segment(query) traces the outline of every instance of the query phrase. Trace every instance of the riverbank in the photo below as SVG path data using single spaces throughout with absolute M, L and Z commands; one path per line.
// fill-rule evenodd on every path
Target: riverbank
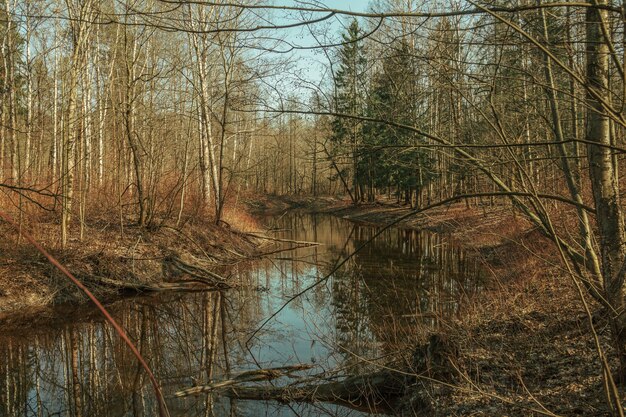
M 228 216 L 226 222 L 218 226 L 207 215 L 184 218 L 178 225 L 172 220 L 151 228 L 140 228 L 127 219 L 120 223 L 119 219 L 103 217 L 89 222 L 80 239 L 77 227 L 73 230 L 68 245 L 62 249 L 60 243 L 60 227 L 53 219 L 40 218 L 38 222 L 23 226 L 35 239 L 103 302 L 109 302 L 126 296 L 173 290 L 189 290 L 236 284 L 223 277 L 231 266 L 258 256 L 261 241 L 257 238 L 247 235 L 246 231 L 257 230 L 259 226 L 252 218 L 244 213 Z M 10 225 L 2 222 L 0 232 L 5 238 L 0 241 L 0 324 L 3 328 L 13 322 L 23 322 L 25 318 L 38 316 L 53 307 L 65 304 L 79 305 L 88 301 L 87 297 Z
M 455 354 L 448 356 L 446 378 L 423 374 L 416 384 L 407 389 L 398 412 L 404 415 L 418 415 L 426 402 L 431 410 L 427 415 L 444 416 L 532 416 L 536 415 L 607 416 L 600 363 L 592 335 L 590 322 L 574 284 L 562 268 L 553 245 L 522 217 L 514 215 L 510 206 L 480 207 L 467 208 L 464 203 L 437 208 L 402 221 L 398 227 L 430 230 L 444 235 L 451 241 L 479 257 L 490 277 L 489 283 L 481 294 L 467 301 L 454 319 L 441 320 L 438 329 L 424 325 L 409 329 L 393 329 L 399 333 L 397 351 L 406 354 L 425 344 L 433 333 L 447 340 Z M 298 200 L 295 205 L 309 211 L 330 213 L 356 222 L 374 225 L 385 225 L 410 212 L 409 208 L 391 203 L 378 203 L 355 206 L 338 200 L 326 207 L 309 206 Z M 612 366 L 617 366 L 610 344 L 609 328 L 597 304 L 587 298 L 592 310 L 593 325 Z

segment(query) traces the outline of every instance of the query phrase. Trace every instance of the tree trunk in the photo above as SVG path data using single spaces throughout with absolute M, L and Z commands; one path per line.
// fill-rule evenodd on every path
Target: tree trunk
M 138 60 L 138 43 L 135 35 L 133 36 L 132 43 L 132 49 L 128 52 L 128 33 L 125 33 L 125 57 L 126 61 L 125 66 L 126 73 L 125 74 L 126 79 L 124 119 L 125 133 L 131 151 L 133 167 L 137 192 L 137 199 L 139 211 L 137 223 L 140 227 L 145 226 L 147 219 L 145 204 L 146 204 L 144 176 L 142 168 L 143 150 L 134 124 L 135 120 L 135 109 L 134 103 L 137 98 L 136 90 L 137 76 L 137 71 L 136 64 Z
M 621 381 L 626 381 L 626 293 L 624 283 L 624 278 L 626 271 L 626 243 L 623 214 L 620 207 L 618 183 L 615 178 L 615 167 L 611 152 L 607 146 L 611 145 L 610 122 L 605 106 L 608 101 L 609 48 L 603 38 L 601 24 L 607 20 L 607 11 L 589 7 L 586 13 L 587 24 L 586 28 L 587 42 L 586 52 L 587 62 L 587 81 L 589 90 L 586 97 L 588 110 L 586 140 L 600 145 L 590 145 L 588 153 L 591 183 L 596 210 L 596 218 L 599 230 L 601 258 L 601 270 L 606 297 L 612 309 L 609 316 L 616 352 L 620 360 L 620 368 L 617 376 Z M 606 0 L 598 1 L 598 5 L 607 5 Z
M 69 230 L 71 221 L 72 205 L 74 190 L 75 149 L 78 133 L 77 107 L 78 91 L 78 75 L 79 67 L 78 63 L 80 54 L 79 45 L 75 44 L 75 50 L 72 59 L 77 62 L 72 62 L 72 67 L 70 71 L 68 100 L 67 123 L 65 124 L 66 132 L 63 136 L 64 140 L 63 147 L 63 158 L 62 181 L 63 186 L 62 213 L 62 246 L 65 247 L 69 237 Z

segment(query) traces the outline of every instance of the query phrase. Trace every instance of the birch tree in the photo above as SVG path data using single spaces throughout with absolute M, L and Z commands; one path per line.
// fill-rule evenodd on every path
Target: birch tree
M 79 97 L 79 93 L 81 76 L 86 67 L 86 53 L 95 13 L 93 0 L 66 0 L 67 8 L 71 31 L 71 53 L 66 91 L 67 97 L 67 120 L 64 126 L 62 185 L 62 219 L 61 230 L 63 247 L 67 244 L 69 237 L 69 231 L 71 223 L 76 165 L 76 146 L 81 134 L 81 115 Z

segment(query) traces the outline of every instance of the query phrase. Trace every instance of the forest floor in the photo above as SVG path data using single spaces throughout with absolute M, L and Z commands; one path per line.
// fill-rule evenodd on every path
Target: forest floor
M 449 362 L 454 371 L 444 380 L 426 377 L 408 391 L 404 399 L 403 415 L 420 415 L 419 410 L 411 410 L 410 403 L 423 405 L 425 399 L 433 407 L 428 416 L 513 416 L 557 415 L 570 416 L 607 416 L 600 362 L 591 332 L 591 325 L 573 281 L 562 268 L 555 247 L 523 218 L 514 215 L 511 206 L 466 207 L 464 202 L 434 209 L 403 221 L 399 227 L 425 229 L 446 235 L 449 239 L 480 258 L 491 279 L 484 292 L 467 302 L 455 319 L 442 320 L 438 329 L 400 329 L 406 340 L 396 349 L 411 352 L 426 341 L 430 331 L 440 334 L 456 349 Z M 331 213 L 353 221 L 383 226 L 411 211 L 390 201 L 352 206 L 349 202 L 331 199 L 307 204 L 308 199 L 296 199 L 293 205 L 315 212 Z M 617 366 L 610 344 L 609 327 L 597 304 L 587 298 L 591 307 L 593 324 L 612 366 Z
M 197 289 L 223 285 L 220 280 L 234 264 L 248 261 L 258 256 L 261 243 L 258 238 L 247 235 L 245 231 L 259 230 L 255 220 L 242 213 L 228 218 L 228 223 L 218 226 L 213 223 L 210 217 L 192 216 L 177 226 L 170 222 L 151 229 L 138 227 L 129 221 L 120 224 L 119 220 L 103 217 L 99 219 L 92 217 L 82 239 L 78 237 L 77 225 L 73 230 L 67 246 L 61 250 L 60 239 L 60 226 L 55 219 L 41 219 L 23 227 L 102 302 L 110 302 L 125 296 L 180 289 Z M 65 276 L 7 223 L 0 223 L 0 234 L 5 237 L 0 242 L 0 328 L 4 329 L 21 325 L 24 321 L 36 326 L 35 320 L 52 313 L 49 308 L 66 304 L 80 304 L 88 301 L 87 297 Z M 227 285 L 236 285 L 225 277 Z

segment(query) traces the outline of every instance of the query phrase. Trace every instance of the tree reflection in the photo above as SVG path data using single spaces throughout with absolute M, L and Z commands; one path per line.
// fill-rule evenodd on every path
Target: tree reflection
M 439 318 L 458 313 L 462 299 L 480 290 L 477 260 L 445 241 L 445 237 L 423 232 L 396 229 L 385 232 L 353 258 L 324 285 L 315 288 L 291 304 L 247 344 L 251 332 L 291 296 L 324 276 L 334 264 L 374 235 L 376 228 L 353 224 L 331 216 L 290 213 L 274 224 L 282 231 L 279 236 L 297 240 L 319 241 L 325 245 L 295 251 L 292 258 L 269 259 L 250 268 L 236 267 L 231 272 L 242 285 L 226 293 L 216 292 L 177 294 L 128 300 L 111 306 L 114 316 L 125 327 L 161 383 L 172 416 L 295 415 L 289 407 L 263 403 L 235 402 L 210 395 L 180 399 L 171 397 L 174 392 L 197 383 L 221 379 L 241 370 L 313 361 L 320 367 L 313 372 L 341 366 L 359 367 L 363 358 L 373 358 L 389 352 L 414 325 L 437 326 Z M 82 309 L 65 310 L 46 327 L 24 328 L 0 335 L 0 376 L 3 386 L 0 390 L 0 416 L 151 416 L 157 414 L 157 407 L 147 379 L 133 356 L 108 325 Z M 297 408 L 297 415 L 360 415 L 354 411 L 337 406 L 325 406 L 323 412 L 315 405 Z

